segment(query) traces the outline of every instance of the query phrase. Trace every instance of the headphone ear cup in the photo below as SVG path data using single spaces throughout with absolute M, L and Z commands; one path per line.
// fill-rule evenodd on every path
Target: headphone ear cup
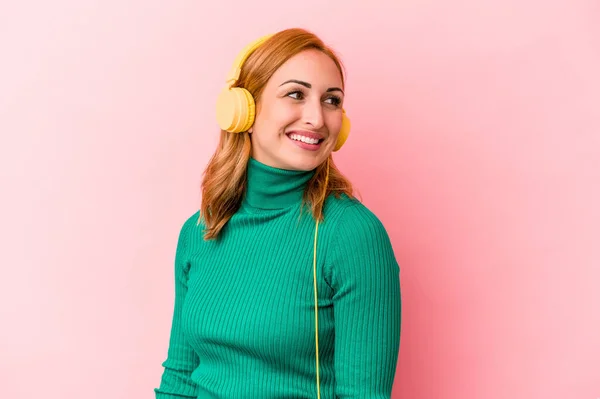
M 234 88 L 226 88 L 222 90 L 217 99 L 216 110 L 216 117 L 219 127 L 223 130 L 233 133 L 238 133 L 246 131 L 252 126 L 255 116 L 255 102 L 250 92 L 243 88 L 236 87 Z
M 351 125 L 350 119 L 349 119 L 346 114 L 343 110 L 342 123 L 335 146 L 333 150 L 334 152 L 339 150 L 343 146 L 347 139 L 350 133 Z

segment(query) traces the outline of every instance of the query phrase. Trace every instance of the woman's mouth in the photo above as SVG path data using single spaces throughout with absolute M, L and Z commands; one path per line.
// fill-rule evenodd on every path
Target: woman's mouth
M 295 144 L 301 148 L 308 150 L 315 151 L 320 148 L 321 144 L 324 140 L 323 138 L 312 137 L 294 132 L 289 132 L 286 136 Z

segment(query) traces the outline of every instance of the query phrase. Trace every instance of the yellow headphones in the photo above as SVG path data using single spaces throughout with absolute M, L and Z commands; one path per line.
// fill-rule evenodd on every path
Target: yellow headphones
M 256 40 L 248 45 L 240 52 L 236 58 L 232 68 L 227 77 L 226 81 L 227 85 L 218 96 L 216 106 L 216 117 L 219 127 L 223 130 L 233 133 L 238 133 L 248 131 L 254 122 L 255 114 L 255 100 L 249 91 L 244 88 L 238 87 L 231 87 L 236 83 L 239 78 L 242 66 L 251 53 L 273 35 L 266 35 Z M 342 125 L 333 151 L 338 151 L 344 144 L 349 136 L 351 124 L 344 110 L 342 108 L 343 114 Z

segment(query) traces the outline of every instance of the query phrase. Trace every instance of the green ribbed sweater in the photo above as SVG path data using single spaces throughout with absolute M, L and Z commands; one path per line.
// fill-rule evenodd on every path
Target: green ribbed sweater
M 159 388 L 154 389 L 157 399 L 197 398 L 202 399 L 317 399 L 316 384 L 313 261 L 314 220 L 307 210 L 300 216 L 300 206 L 304 187 L 314 172 L 281 170 L 265 165 L 251 158 L 248 164 L 246 196 L 240 208 L 225 226 L 217 241 L 204 241 L 198 212 L 191 216 L 181 227 L 175 257 L 175 296 L 170 341 Z M 320 386 L 322 399 L 352 398 L 361 399 L 390 399 L 399 351 L 401 316 L 399 269 L 386 231 L 379 219 L 355 198 L 329 196 L 324 207 L 325 220 L 319 224 L 317 263 Z

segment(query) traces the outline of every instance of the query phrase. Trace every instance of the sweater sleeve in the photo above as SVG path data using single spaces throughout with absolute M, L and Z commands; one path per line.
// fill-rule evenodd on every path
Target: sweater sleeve
M 197 385 L 191 379 L 191 374 L 199 364 L 199 358 L 191 346 L 187 342 L 182 330 L 182 309 L 187 291 L 187 274 L 189 270 L 187 251 L 189 243 L 189 231 L 192 227 L 194 222 L 194 216 L 185 222 L 180 231 L 176 250 L 174 278 L 175 282 L 175 292 L 174 307 L 167 358 L 162 364 L 164 368 L 159 388 L 154 388 L 156 399 L 168 399 L 197 398 Z
M 400 340 L 401 314 L 400 271 L 387 232 L 378 218 L 362 204 L 348 206 L 338 223 L 332 243 L 331 253 L 325 273 L 334 291 L 333 298 L 333 308 L 335 324 L 335 361 L 336 399 L 390 399 L 396 370 Z

